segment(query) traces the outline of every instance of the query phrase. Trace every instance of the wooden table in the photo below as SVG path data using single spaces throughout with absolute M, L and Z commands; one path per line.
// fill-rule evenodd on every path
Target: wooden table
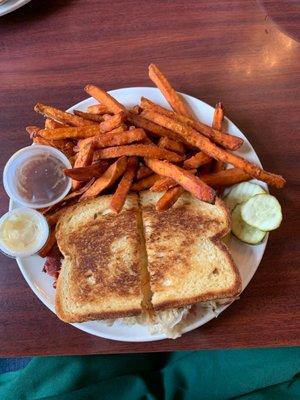
M 170 340 L 137 344 L 110 341 L 91 336 L 59 321 L 35 296 L 22 277 L 14 260 L 0 256 L 0 356 L 107 353 L 243 347 L 300 345 L 299 290 L 300 279 L 299 260 L 299 194 L 296 190 L 299 182 L 299 111 L 300 101 L 299 68 L 300 60 L 299 43 L 279 30 L 260 5 L 254 1 L 143 1 L 50 1 L 36 0 L 17 11 L 1 18 L 0 33 L 1 56 L 0 60 L 1 82 L 0 103 L 1 115 L 0 124 L 1 146 L 0 159 L 1 171 L 10 154 L 30 143 L 25 131 L 25 125 L 40 123 L 41 118 L 31 110 L 37 100 L 66 109 L 86 97 L 82 89 L 86 83 L 96 83 L 107 89 L 131 86 L 150 86 L 146 68 L 150 62 L 158 63 L 178 89 L 214 105 L 219 99 L 224 102 L 228 117 L 238 125 L 254 146 L 265 168 L 283 174 L 289 182 L 283 191 L 272 191 L 283 205 L 284 221 L 280 229 L 271 234 L 265 255 L 255 276 L 241 297 L 217 319 L 175 341 Z M 8 208 L 8 199 L 1 187 L 0 210 L 3 214 Z M 299 13 L 296 27 L 300 22 Z

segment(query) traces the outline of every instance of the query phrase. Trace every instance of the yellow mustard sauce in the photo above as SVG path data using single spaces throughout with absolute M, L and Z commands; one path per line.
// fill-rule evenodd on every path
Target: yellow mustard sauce
M 5 220 L 3 222 L 0 227 L 0 236 L 2 241 L 7 247 L 13 251 L 23 251 L 31 248 L 35 245 L 38 240 L 39 230 L 39 222 L 35 216 L 24 212 L 25 213 L 20 212 L 20 213 L 12 215 Z

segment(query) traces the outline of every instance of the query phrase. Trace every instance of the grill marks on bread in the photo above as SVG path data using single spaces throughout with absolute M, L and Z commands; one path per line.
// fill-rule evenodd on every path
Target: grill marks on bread
M 179 307 L 189 304 L 210 299 L 222 298 L 238 294 L 240 290 L 240 277 L 226 246 L 219 240 L 229 231 L 230 223 L 228 214 L 221 199 L 217 199 L 216 206 L 201 202 L 188 194 L 184 194 L 175 204 L 172 208 L 162 213 L 155 212 L 155 205 L 160 194 L 149 192 L 142 192 L 141 197 L 142 210 L 148 260 L 148 269 L 150 273 L 150 286 L 153 293 L 152 303 L 155 310 Z
M 151 281 L 153 285 L 163 282 L 168 280 L 168 276 L 176 275 L 178 279 L 183 279 L 190 267 L 190 262 L 193 256 L 192 251 L 196 238 L 206 236 L 206 232 L 210 232 L 213 226 L 216 228 L 219 224 L 219 220 L 215 218 L 208 219 L 208 218 L 195 212 L 192 205 L 187 202 L 183 202 L 179 207 L 172 207 L 162 213 L 157 213 L 153 205 L 147 206 L 142 209 L 145 216 L 150 216 L 151 220 L 151 228 L 148 224 L 148 246 L 155 249 L 155 262 L 153 257 L 151 263 Z M 173 246 L 169 245 L 173 242 Z
M 64 256 L 61 273 L 58 280 L 56 295 L 56 310 L 58 317 L 67 322 L 78 322 L 138 315 L 142 312 L 141 304 L 143 299 L 141 287 L 141 242 L 139 232 L 139 212 L 137 195 L 129 194 L 120 214 L 114 215 L 109 207 L 112 195 L 108 195 L 80 202 L 76 206 L 70 207 L 57 224 L 56 234 L 59 247 Z
M 89 299 L 89 295 L 98 295 L 102 296 L 113 292 L 117 295 L 123 296 L 127 294 L 139 295 L 136 283 L 139 279 L 139 268 L 136 262 L 124 254 L 124 240 L 130 246 L 134 246 L 138 241 L 138 234 L 136 231 L 136 222 L 132 211 L 125 211 L 117 218 L 113 215 L 106 215 L 105 218 L 96 218 L 94 222 L 82 227 L 80 230 L 70 234 L 68 240 L 70 244 L 70 248 L 74 247 L 76 255 L 76 268 L 74 271 L 74 277 L 80 285 L 80 297 Z M 123 267 L 127 264 L 131 267 L 127 270 Z M 91 286 L 93 289 L 91 293 Z
M 226 247 L 219 239 L 229 231 L 230 221 L 223 202 L 218 198 L 215 206 L 199 201 L 186 193 L 167 211 L 159 213 L 155 210 L 158 193 L 146 191 L 140 194 L 140 205 L 136 194 L 129 194 L 121 214 L 115 215 L 108 208 L 112 196 L 108 195 L 81 202 L 69 209 L 57 223 L 57 236 L 58 244 L 65 258 L 58 281 L 56 296 L 56 310 L 59 317 L 67 322 L 80 322 L 90 320 L 122 317 L 141 314 L 143 310 L 150 313 L 156 310 L 179 307 L 201 301 L 219 298 L 234 297 L 239 293 L 241 284 L 239 274 Z

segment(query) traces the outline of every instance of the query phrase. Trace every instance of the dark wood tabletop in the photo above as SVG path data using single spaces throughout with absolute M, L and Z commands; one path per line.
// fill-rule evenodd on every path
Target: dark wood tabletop
M 178 339 L 147 343 L 129 343 L 112 341 L 94 337 L 60 321 L 36 297 L 23 278 L 14 260 L 0 255 L 0 356 L 108 353 L 269 346 L 300 345 L 299 290 L 300 280 L 299 257 L 299 173 L 300 45 L 296 40 L 299 33 L 300 15 L 297 1 L 212 1 L 136 1 L 59 0 L 55 1 L 36 0 L 0 19 L 0 69 L 1 79 L 0 102 L 1 172 L 9 157 L 18 149 L 29 144 L 24 126 L 41 123 L 41 118 L 33 112 L 33 105 L 38 101 L 65 109 L 87 97 L 82 88 L 88 83 L 94 83 L 108 90 L 133 86 L 152 86 L 147 75 L 147 66 L 151 61 L 160 66 L 177 88 L 212 105 L 220 100 L 224 103 L 227 115 L 250 140 L 266 169 L 282 174 L 288 180 L 284 190 L 272 190 L 282 204 L 284 217 L 281 228 L 271 234 L 264 257 L 253 279 L 241 297 L 218 318 Z M 8 198 L 1 186 L 0 199 L 0 212 L 7 212 Z M 280 13 L 282 3 L 289 4 L 288 16 Z

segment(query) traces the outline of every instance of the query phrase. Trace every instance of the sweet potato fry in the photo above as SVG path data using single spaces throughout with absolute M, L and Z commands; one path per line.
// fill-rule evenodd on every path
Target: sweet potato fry
M 102 122 L 100 124 L 100 129 L 102 133 L 108 132 L 120 126 L 125 119 L 125 113 L 123 112 L 121 112 L 111 116 Z
M 175 91 L 167 79 L 162 73 L 156 65 L 150 63 L 149 68 L 149 75 L 150 79 L 154 82 L 175 112 L 184 115 L 189 116 L 193 116 L 189 110 L 187 105 L 184 101 L 180 94 Z
M 38 136 L 38 132 L 42 129 L 40 127 L 36 126 L 28 126 L 25 128 L 31 139 L 33 139 Z
M 52 146 L 53 141 L 48 140 L 38 136 L 33 136 L 32 139 L 33 143 L 49 146 Z
M 102 159 L 116 158 L 122 156 L 136 156 L 152 158 L 163 159 L 173 162 L 179 162 L 183 160 L 183 157 L 173 152 L 167 151 L 169 150 L 162 149 L 155 145 L 147 144 L 131 144 L 133 145 L 110 147 L 102 149 L 96 151 L 94 160 L 96 161 Z
M 114 114 L 103 114 L 103 117 L 104 121 L 105 121 L 111 118 Z
M 121 157 L 106 170 L 103 175 L 99 177 L 87 191 L 81 196 L 81 200 L 94 197 L 101 193 L 101 192 L 109 187 L 114 184 L 119 177 L 123 174 L 126 169 L 127 165 L 127 157 Z
M 90 165 L 91 164 L 93 160 L 94 148 L 93 143 L 90 143 L 85 146 L 82 147 L 79 152 L 75 161 L 74 168 L 86 167 Z M 79 189 L 82 185 L 81 181 L 79 181 L 72 179 L 72 184 L 73 190 L 75 190 Z
M 129 112 L 134 113 L 132 114 L 136 114 L 138 115 L 141 111 L 141 109 L 139 105 L 136 105 L 130 109 Z
M 71 158 L 74 154 L 74 144 L 73 142 L 69 140 L 65 140 L 64 143 L 56 143 L 60 141 L 52 141 L 52 145 L 64 153 L 71 163 L 72 164 L 71 160 L 70 160 Z
M 56 224 L 61 216 L 64 214 L 67 208 L 68 207 L 63 207 L 50 214 L 45 215 L 45 217 L 50 227 L 51 226 L 56 225 Z
M 180 114 L 178 114 L 167 109 L 154 103 L 147 98 L 141 97 L 141 106 L 146 112 L 147 110 L 156 112 L 177 120 L 192 127 L 213 141 L 231 150 L 235 150 L 240 147 L 243 143 L 242 139 L 233 135 L 227 133 L 223 133 L 209 126 L 198 121 L 193 118 L 190 118 Z M 145 115 L 147 114 L 142 112 L 141 115 Z
M 221 102 L 218 102 L 215 107 L 214 115 L 213 117 L 212 128 L 216 130 L 221 131 L 222 129 L 222 122 L 224 118 L 224 111 L 223 106 Z
M 48 219 L 52 213 L 56 213 L 60 209 L 73 204 L 73 203 L 78 201 L 78 197 L 82 195 L 87 190 L 88 190 L 95 181 L 95 178 L 92 178 L 91 180 L 87 182 L 84 186 L 79 189 L 68 194 L 67 196 L 57 203 L 47 208 L 47 209 L 44 213 L 45 217 Z
M 178 183 L 171 178 L 169 177 L 161 177 L 160 179 L 156 181 L 152 187 L 151 186 L 150 191 L 157 192 L 165 191 L 173 187 L 178 185 Z
M 39 144 L 45 145 L 57 148 L 61 151 L 69 158 L 74 155 L 74 144 L 69 140 L 64 139 L 58 140 L 51 140 L 38 136 L 41 129 L 39 127 L 33 126 L 28 126 L 30 127 L 26 127 L 26 129 L 32 139 L 34 143 Z
M 126 113 L 126 108 L 110 95 L 106 92 L 98 87 L 97 87 L 93 85 L 86 85 L 84 89 L 84 90 L 98 101 L 106 106 L 109 112 L 113 112 L 111 113 L 116 114 L 122 112 Z
M 175 203 L 184 192 L 184 190 L 181 186 L 177 185 L 178 186 L 172 187 L 173 188 L 167 190 L 164 194 L 158 201 L 156 204 L 156 210 L 159 211 L 165 211 L 174 205 Z
M 159 139 L 158 145 L 159 147 L 164 148 L 171 151 L 175 152 L 182 155 L 185 153 L 185 149 L 183 144 L 180 142 L 176 140 L 171 139 L 167 137 L 163 137 Z
M 70 193 L 61 201 L 62 204 L 74 198 L 78 197 L 84 193 L 92 186 L 95 181 L 94 177 L 92 177 L 85 185 L 77 190 Z M 60 203 L 56 203 L 56 205 L 58 204 Z
M 104 134 L 102 133 L 100 133 L 96 135 L 91 137 L 79 140 L 78 144 L 76 148 L 76 151 L 79 151 L 79 149 L 89 143 L 93 142 L 97 142 L 98 136 L 102 138 Z M 127 128 L 125 124 L 121 124 L 118 128 L 116 128 L 109 132 L 106 132 L 107 136 L 109 134 L 114 135 L 120 133 L 121 133 L 127 130 Z M 97 143 L 96 146 L 97 148 Z
M 44 128 L 41 128 L 37 126 L 28 126 L 25 128 L 30 137 L 33 141 L 34 142 L 40 144 L 50 145 L 49 143 L 52 141 L 39 137 L 39 131 L 40 131 Z M 34 140 L 38 138 L 43 140 L 40 141 L 36 140 Z
M 87 108 L 87 113 L 94 114 L 100 114 L 100 115 L 109 113 L 107 106 L 106 106 L 103 104 L 94 104 L 96 105 L 92 105 Z
M 174 140 L 178 140 L 178 135 L 170 130 L 163 127 L 154 123 L 139 115 L 135 115 L 135 114 L 129 112 L 127 116 L 128 121 L 137 127 L 145 129 L 148 132 L 156 136 L 161 137 L 168 137 Z
M 230 153 L 223 149 L 218 147 L 207 138 L 196 131 L 193 128 L 182 123 L 174 120 L 164 115 L 152 112 L 152 120 L 156 123 L 173 130 L 192 145 L 198 148 L 215 159 L 234 165 L 236 168 L 241 169 L 248 174 L 273 186 L 281 188 L 285 185 L 285 179 L 281 176 L 265 171 L 261 168 L 237 155 Z
M 102 115 L 90 113 L 83 112 L 79 110 L 74 110 L 74 114 L 80 117 L 90 121 L 99 122 L 99 123 L 103 121 L 104 121 L 104 119 Z
M 146 177 L 142 179 L 141 179 L 133 184 L 132 183 L 131 190 L 134 191 L 140 191 L 145 190 L 151 188 L 156 181 L 160 179 L 160 176 L 152 173 L 152 175 Z
M 217 173 L 226 169 L 226 164 L 223 162 L 218 160 L 214 160 L 212 170 L 213 173 Z M 221 186 L 216 186 L 215 184 L 215 188 L 217 192 L 217 194 L 220 198 L 222 196 L 224 188 Z
M 147 177 L 153 174 L 153 171 L 149 168 L 143 165 L 141 165 L 138 170 L 137 172 L 136 179 L 139 180 Z
M 75 168 L 69 169 L 65 169 L 64 171 L 65 175 L 69 176 L 71 178 L 82 182 L 87 181 L 94 177 L 95 178 L 97 178 L 102 175 L 109 166 L 109 164 L 107 161 L 103 160 L 104 161 L 99 161 L 94 163 L 91 165 L 84 167 Z
M 252 179 L 252 177 L 248 174 L 241 170 L 236 168 L 232 168 L 230 169 L 222 170 L 218 172 L 210 174 L 203 175 L 199 175 L 200 179 L 204 182 L 210 186 L 216 187 L 219 186 L 225 187 L 234 185 L 234 184 L 238 183 Z
M 215 191 L 206 184 L 199 178 L 188 171 L 165 161 L 155 160 L 151 159 L 147 159 L 146 162 L 147 166 L 153 170 L 157 174 L 171 178 L 179 184 L 186 190 L 193 194 L 198 199 L 206 202 L 214 204 L 216 193 L 215 195 Z
M 93 159 L 94 147 L 93 143 L 89 143 L 86 145 L 81 147 L 80 151 L 78 152 L 76 160 L 74 166 L 74 168 L 77 168 L 89 166 L 92 163 Z
M 76 152 L 73 156 L 69 157 L 69 161 L 70 161 L 72 168 L 74 166 L 77 156 Z
M 225 163 L 221 161 L 215 160 L 215 162 L 213 166 L 213 172 L 218 172 L 224 170 L 226 168 L 226 164 Z
M 70 159 L 74 154 L 74 145 L 71 141 L 62 139 L 60 140 L 48 140 L 38 136 L 33 138 L 33 142 L 37 144 L 40 144 L 50 146 L 56 148 L 62 152 L 66 155 L 66 157 Z
M 124 123 L 121 123 L 118 127 L 111 130 L 110 133 L 118 133 L 123 132 L 128 130 L 128 129 L 127 125 L 123 122 Z M 134 128 L 136 128 L 135 126 Z M 108 133 L 107 131 L 106 133 Z
M 88 121 L 80 117 L 64 111 L 62 111 L 53 107 L 45 105 L 41 103 L 37 103 L 34 108 L 35 111 L 43 115 L 47 118 L 53 119 L 58 122 L 63 124 L 64 125 L 68 125 L 77 127 L 95 124 L 94 122 Z
M 120 181 L 116 190 L 111 200 L 110 208 L 113 212 L 118 213 L 121 211 L 126 200 L 126 197 L 129 191 L 136 173 L 138 162 L 136 157 L 130 157 L 128 160 L 127 169 L 124 174 Z
M 212 157 L 208 156 L 208 155 L 201 151 L 196 154 L 197 155 L 192 156 L 184 161 L 184 167 L 187 168 L 199 168 L 199 167 L 208 163 L 211 161 L 212 161 Z
M 44 127 L 47 129 L 53 129 L 61 127 L 63 127 L 64 125 L 54 120 L 49 118 L 47 118 L 45 119 L 45 123 Z M 65 125 L 65 127 L 66 126 L 68 125 Z
M 153 103 L 156 108 L 152 107 L 144 110 L 140 115 L 145 118 L 153 122 L 154 122 L 152 118 L 153 112 L 161 114 L 192 128 L 213 141 L 217 143 L 230 150 L 235 150 L 239 148 L 243 144 L 243 140 L 236 136 L 225 133 L 215 130 L 209 126 L 202 123 L 191 118 L 177 114 Z
M 214 160 L 212 172 L 215 173 L 217 173 L 226 169 L 226 164 L 224 162 L 216 160 Z M 217 196 L 220 197 L 222 196 L 224 189 L 224 187 L 220 186 L 215 186 L 215 189 L 217 193 Z
M 150 188 L 150 191 L 155 191 L 153 192 L 160 191 L 164 191 L 169 189 L 173 187 L 178 185 L 178 183 L 171 178 L 169 177 L 162 177 L 157 181 L 156 181 L 154 185 Z M 195 169 L 191 169 L 193 170 L 189 170 L 190 173 L 195 174 L 196 174 L 197 170 Z
M 136 142 L 144 141 L 147 137 L 143 129 L 139 128 L 134 129 L 119 133 L 110 132 L 98 135 L 94 137 L 93 143 L 95 148 L 102 148 L 114 146 L 119 146 L 128 144 Z
M 76 139 L 89 137 L 94 136 L 100 132 L 100 128 L 98 123 L 97 125 L 90 125 L 79 127 L 68 127 L 53 129 L 41 129 L 38 134 L 43 137 L 47 139 L 56 140 L 69 138 L 72 139 Z
M 161 177 L 150 189 L 152 191 L 159 191 L 166 190 L 165 194 L 160 198 L 156 205 L 156 211 L 164 211 L 172 206 L 178 199 L 182 194 L 185 190 L 180 186 L 174 185 L 174 181 L 169 178 L 169 182 L 165 181 L 165 187 L 162 186 L 163 182 Z M 220 182 L 222 182 L 223 186 L 230 186 L 237 183 L 251 179 L 251 177 L 242 171 L 234 169 L 228 170 L 232 172 L 224 174 L 212 174 L 204 175 L 200 177 L 204 182 L 211 186 L 219 186 Z M 155 188 L 156 184 L 161 184 L 161 187 Z
M 222 129 L 222 122 L 224 118 L 224 110 L 221 102 L 218 102 L 215 107 L 214 115 L 213 117 L 212 128 L 221 131 Z M 215 172 L 218 172 L 225 169 L 226 167 L 225 163 L 224 163 L 221 161 L 215 161 L 213 168 L 214 173 Z
M 85 139 L 80 141 L 77 147 L 78 151 L 84 146 L 85 146 L 89 143 L 93 143 L 94 148 L 103 148 L 111 146 L 118 146 L 132 143 L 142 141 L 144 141 L 147 137 L 145 133 L 142 129 L 138 128 L 134 128 L 133 130 L 128 131 L 124 131 L 121 129 L 117 128 L 110 132 L 100 134 L 90 138 Z M 97 156 L 94 157 L 97 158 Z
M 38 253 L 40 257 L 45 258 L 48 254 L 56 242 L 55 229 L 51 228 L 53 229 L 51 230 L 48 238 L 47 241 L 40 251 Z

